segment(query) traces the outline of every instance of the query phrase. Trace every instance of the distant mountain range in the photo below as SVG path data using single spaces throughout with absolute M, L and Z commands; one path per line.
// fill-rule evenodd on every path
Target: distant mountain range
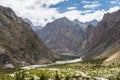
M 117 60 L 117 63 L 120 57 L 120 46 L 119 48 L 120 42 L 120 10 L 116 11 L 118 12 L 109 13 L 105 14 L 103 18 L 99 23 L 95 20 L 88 22 L 84 23 L 80 22 L 77 20 L 71 21 L 68 19 L 64 17 L 56 20 L 52 22 L 47 24 L 45 27 L 38 31 L 38 34 L 50 49 L 58 53 L 68 53 L 77 54 L 83 58 L 81 59 L 87 59 L 94 58 L 97 56 L 101 56 L 102 54 L 102 59 L 104 54 L 108 55 L 103 57 L 106 58 L 106 62 L 115 62 L 115 64 Z M 112 50 L 112 54 L 110 55 L 109 55 L 111 52 Z
M 97 21 L 95 20 L 91 21 L 90 23 L 88 22 L 84 23 L 80 22 L 77 20 L 71 21 L 65 17 L 61 18 L 60 18 L 50 23 L 49 23 L 44 27 L 38 31 L 37 30 L 37 34 L 38 34 L 41 39 L 42 37 L 42 39 L 51 50 L 54 51 L 58 53 L 71 53 L 75 54 L 82 45 L 82 44 L 86 38 L 86 32 L 85 30 L 87 26 L 91 24 L 91 25 L 95 25 Z
M 74 21 L 75 23 L 80 25 L 83 29 L 86 29 L 88 26 L 89 25 L 97 26 L 98 22 L 96 19 L 92 20 L 93 21 L 86 22 L 82 23 L 84 22 L 79 22 L 79 20 L 75 19 Z
M 41 29 L 38 33 L 40 37 L 41 39 L 42 37 L 42 39 L 50 49 L 58 53 L 73 53 L 75 50 L 76 52 L 76 50 L 80 44 L 82 44 L 83 40 L 84 42 L 85 37 L 84 33 L 85 35 L 85 33 L 79 25 L 71 21 L 65 17 L 58 19 L 52 22 L 53 23 L 48 23 L 45 27 Z M 79 44 L 79 45 L 75 45 L 78 44 Z
M 104 15 L 103 19 L 99 22 L 95 20 L 88 22 L 84 23 L 80 22 L 76 19 L 73 21 L 70 20 L 65 17 L 57 19 L 54 21 L 50 23 L 46 24 L 46 26 L 44 27 L 36 26 L 35 27 L 29 19 L 21 19 L 23 18 L 17 16 L 10 8 L 7 8 L 0 6 L 0 68 L 16 67 L 21 66 L 36 64 L 51 63 L 60 57 L 54 53 L 67 53 L 74 54 L 79 56 L 84 60 L 96 58 L 106 58 L 106 60 L 102 63 L 106 65 L 109 64 L 120 64 L 119 59 L 120 61 L 120 10 L 117 11 L 113 13 L 108 13 Z

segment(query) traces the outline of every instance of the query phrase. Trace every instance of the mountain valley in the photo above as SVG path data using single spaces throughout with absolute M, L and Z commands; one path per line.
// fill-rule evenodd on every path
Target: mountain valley
M 16 15 L 16 14 L 12 9 L 8 7 L 4 7 L 0 6 L 0 80 L 120 80 L 120 8 L 119 10 L 112 13 L 105 13 L 102 20 L 98 22 L 98 21 L 94 19 L 94 20 L 87 22 L 81 22 L 77 19 L 71 20 L 66 17 L 62 17 L 55 20 L 46 24 L 44 27 L 38 26 L 34 26 L 32 22 L 29 19 L 20 17 Z

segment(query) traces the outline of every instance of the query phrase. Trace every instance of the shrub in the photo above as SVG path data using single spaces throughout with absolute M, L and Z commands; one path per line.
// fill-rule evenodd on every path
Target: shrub
M 43 74 L 45 73 L 43 73 L 40 78 L 40 80 L 48 80 L 46 76 Z
M 66 80 L 70 80 L 70 76 L 66 76 L 65 79 Z

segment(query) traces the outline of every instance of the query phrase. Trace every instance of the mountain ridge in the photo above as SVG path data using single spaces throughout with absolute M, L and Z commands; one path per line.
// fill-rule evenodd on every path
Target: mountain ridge
M 80 25 L 77 24 L 72 21 L 71 21 L 65 17 L 62 18 L 60 18 L 52 22 L 47 24 L 45 27 L 40 30 L 38 35 L 40 35 L 40 37 L 41 37 L 44 42 L 45 40 L 46 45 L 48 45 L 48 47 L 54 51 L 58 52 L 59 53 L 67 53 L 65 52 L 69 53 L 73 53 L 76 49 L 77 51 L 77 46 L 80 46 L 75 44 L 82 44 L 83 39 L 84 41 L 85 35 L 84 37 L 84 32 L 80 26 Z
M 93 58 L 100 55 L 104 54 L 105 52 L 109 52 L 110 55 L 110 52 L 109 51 L 113 50 L 111 49 L 115 50 L 113 46 L 116 44 L 116 42 L 119 42 L 120 38 L 120 10 L 117 11 L 112 13 L 109 13 L 105 14 L 101 22 L 100 22 L 92 33 L 91 37 L 90 35 L 89 38 L 88 43 L 86 43 L 85 49 L 83 51 L 84 54 L 82 54 L 83 59 L 88 59 Z M 119 45 L 119 43 L 117 43 L 117 44 Z M 115 54 L 117 53 L 112 53 Z M 114 60 L 113 61 L 114 63 Z
M 58 56 L 55 54 L 46 47 L 42 41 L 33 31 L 29 25 L 25 23 L 23 19 L 17 16 L 13 11 L 13 10 L 7 7 L 4 7 L 0 6 L 0 68 L 11 67 L 7 65 L 10 65 L 14 67 L 21 66 L 23 66 L 33 64 L 52 63 L 51 62 L 55 61 L 55 58 Z

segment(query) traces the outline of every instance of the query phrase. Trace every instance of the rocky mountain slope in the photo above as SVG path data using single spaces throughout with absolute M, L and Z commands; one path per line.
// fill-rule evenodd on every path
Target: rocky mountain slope
M 102 20 L 97 26 L 98 27 L 95 27 L 94 31 L 91 33 L 86 42 L 83 43 L 85 43 L 84 50 L 80 52 L 83 53 L 81 52 L 85 53 L 81 56 L 85 59 L 88 59 L 93 58 L 97 56 L 103 54 L 101 53 L 106 53 L 107 52 L 106 56 L 105 54 L 103 55 L 106 57 L 111 57 L 108 55 L 114 55 L 114 57 L 120 56 L 119 51 L 120 51 L 119 47 L 116 49 L 118 50 L 115 50 L 115 52 L 113 52 L 115 48 L 118 46 L 119 46 L 120 36 L 120 10 L 117 10 L 119 11 L 113 13 L 109 13 L 105 14 Z M 107 61 L 111 60 L 111 58 L 107 60 Z M 113 50 L 112 53 L 111 50 L 112 50 Z M 114 45 L 118 45 L 116 46 Z M 111 53 L 113 54 L 110 54 Z
M 39 31 L 39 34 L 42 39 L 50 49 L 58 53 L 74 53 L 78 48 L 78 47 L 82 45 L 82 43 L 85 39 L 85 33 L 82 28 L 81 28 L 79 24 L 75 23 L 72 21 L 71 21 L 65 17 L 58 19 L 54 21 L 51 23 L 49 23 L 43 28 Z
M 0 68 L 10 67 L 19 66 L 23 65 L 22 66 L 26 65 L 35 64 L 50 63 L 54 61 L 57 56 L 46 47 L 41 40 L 32 30 L 29 26 L 29 25 L 25 23 L 23 19 L 19 17 L 9 8 L 7 8 L 0 6 Z
M 97 59 L 100 58 L 106 58 L 106 59 L 103 63 L 103 65 L 113 65 L 120 64 L 119 60 L 120 62 L 120 41 L 117 42 L 112 46 L 111 47 L 109 50 L 107 50 L 100 55 L 96 57 Z

